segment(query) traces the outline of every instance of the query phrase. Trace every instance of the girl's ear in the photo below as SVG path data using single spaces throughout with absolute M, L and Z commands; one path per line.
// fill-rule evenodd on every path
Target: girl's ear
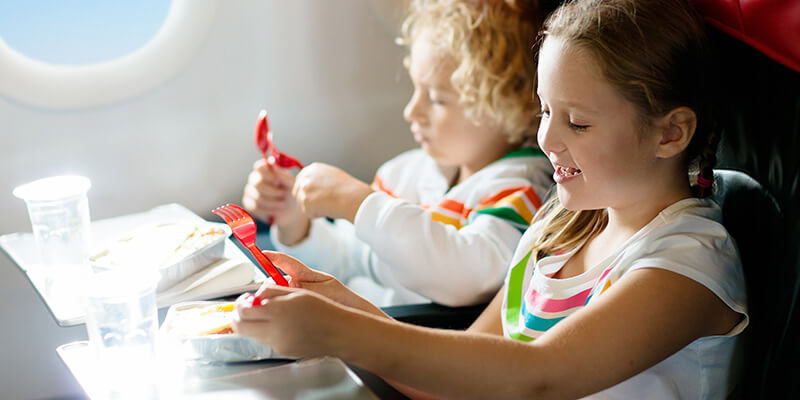
M 688 146 L 695 132 L 697 124 L 697 118 L 695 112 L 687 107 L 683 106 L 674 109 L 668 113 L 657 122 L 657 128 L 661 135 L 656 154 L 660 158 L 671 158 L 683 152 Z

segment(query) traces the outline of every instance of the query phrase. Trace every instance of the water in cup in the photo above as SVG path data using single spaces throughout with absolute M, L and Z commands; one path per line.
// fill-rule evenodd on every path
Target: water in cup
M 121 268 L 117 270 L 106 271 L 93 274 L 88 278 L 86 291 L 87 309 L 86 321 L 90 344 L 94 351 L 98 373 L 103 375 L 100 380 L 105 381 L 109 391 L 117 398 L 145 398 L 151 396 L 154 390 L 155 380 L 158 321 L 155 292 L 159 276 L 155 271 L 144 269 Z

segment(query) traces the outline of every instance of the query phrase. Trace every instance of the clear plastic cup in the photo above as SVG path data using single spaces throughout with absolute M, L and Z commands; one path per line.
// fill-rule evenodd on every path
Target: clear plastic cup
M 88 255 L 91 244 L 91 234 L 90 217 L 87 194 L 91 184 L 90 179 L 80 176 L 56 176 L 37 180 L 17 187 L 12 191 L 15 196 L 24 200 L 27 206 L 39 260 L 32 260 L 27 272 L 46 300 L 57 319 L 68 319 L 80 316 L 83 310 L 81 285 L 88 270 Z
M 100 272 L 89 275 L 86 285 L 86 325 L 91 348 L 96 358 L 95 364 L 108 392 L 118 398 L 149 398 L 155 389 L 156 375 L 158 320 L 156 301 L 156 288 L 159 278 L 158 273 L 150 269 L 119 268 L 121 269 Z
M 85 264 L 91 244 L 90 216 L 87 195 L 91 183 L 89 179 L 81 176 L 56 176 L 38 180 L 19 186 L 12 191 L 15 196 L 24 200 L 27 206 L 34 237 L 40 257 L 40 263 L 46 266 Z

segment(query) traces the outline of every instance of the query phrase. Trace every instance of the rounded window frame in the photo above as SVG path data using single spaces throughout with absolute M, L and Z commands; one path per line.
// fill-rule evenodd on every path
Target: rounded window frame
M 113 103 L 145 93 L 174 76 L 178 71 L 184 67 L 204 41 L 213 23 L 217 4 L 211 1 L 173 0 L 162 25 L 153 37 L 140 48 L 124 56 L 98 63 L 82 65 L 54 65 L 30 58 L 9 47 L 0 37 L 0 84 L 0 93 L 24 104 L 43 108 L 62 110 L 85 108 Z

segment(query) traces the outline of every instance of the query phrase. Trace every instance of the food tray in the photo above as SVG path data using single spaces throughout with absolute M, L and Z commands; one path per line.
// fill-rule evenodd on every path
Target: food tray
M 232 333 L 201 335 L 201 332 L 218 331 L 231 322 L 232 314 L 212 311 L 218 306 L 228 306 L 230 302 L 199 301 L 179 303 L 171 306 L 160 329 L 163 344 L 167 346 L 169 351 L 188 361 L 215 362 L 232 362 L 253 361 L 274 358 L 285 358 L 276 354 L 271 347 L 246 337 L 242 337 Z
M 197 272 L 223 257 L 225 240 L 232 232 L 226 224 L 208 222 L 186 221 L 164 221 L 141 226 L 124 234 L 92 253 L 88 260 L 94 271 L 99 271 L 123 267 L 144 268 L 156 268 L 161 276 L 157 288 L 158 292 L 168 289 L 189 276 Z

